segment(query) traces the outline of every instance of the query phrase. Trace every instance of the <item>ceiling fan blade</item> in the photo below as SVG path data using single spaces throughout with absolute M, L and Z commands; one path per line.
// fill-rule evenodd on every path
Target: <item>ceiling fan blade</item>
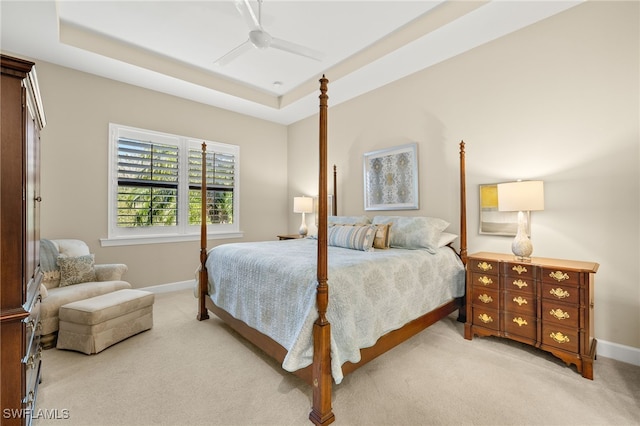
M 225 66 L 226 65 L 235 59 L 239 56 L 251 49 L 252 49 L 252 45 L 250 41 L 251 40 L 247 40 L 241 44 L 224 55 L 215 61 L 214 64 L 221 66 Z
M 270 47 L 276 48 L 284 51 L 316 60 L 321 61 L 324 57 L 323 53 L 315 50 L 292 42 L 286 41 L 281 39 L 273 38 L 271 42 Z
M 256 16 L 248 0 L 235 0 L 236 7 L 241 15 L 244 19 L 247 25 L 251 31 L 261 29 L 261 26 L 259 20 Z

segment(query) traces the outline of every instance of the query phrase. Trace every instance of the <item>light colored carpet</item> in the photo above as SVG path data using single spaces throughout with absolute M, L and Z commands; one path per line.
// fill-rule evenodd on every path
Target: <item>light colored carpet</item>
M 312 391 L 303 381 L 288 373 L 229 329 L 215 317 L 203 322 L 196 321 L 196 301 L 191 290 L 172 293 L 157 294 L 154 309 L 154 328 L 121 342 L 96 355 L 51 349 L 43 353 L 43 373 L 36 406 L 35 426 L 142 425 L 307 425 Z M 505 339 L 487 338 L 462 339 L 462 325 L 452 317 L 438 323 L 347 377 L 342 384 L 334 387 L 333 406 L 337 425 L 640 425 L 640 368 L 601 357 L 594 363 L 595 381 L 584 379 L 575 370 L 549 354 Z

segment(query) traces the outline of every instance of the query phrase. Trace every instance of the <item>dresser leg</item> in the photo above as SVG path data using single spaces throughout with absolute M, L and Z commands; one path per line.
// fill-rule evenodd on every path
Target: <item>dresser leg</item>
M 471 328 L 471 324 L 469 323 L 465 323 L 464 328 L 464 338 L 468 340 L 472 340 L 473 334 Z
M 596 358 L 596 353 L 597 341 L 594 337 L 592 340 L 589 355 L 583 357 L 583 365 L 582 376 L 588 379 L 593 380 L 593 362 Z

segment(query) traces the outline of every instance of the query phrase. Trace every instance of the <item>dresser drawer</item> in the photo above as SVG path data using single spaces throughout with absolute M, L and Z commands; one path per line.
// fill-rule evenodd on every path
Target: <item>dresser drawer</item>
M 578 329 L 559 326 L 543 321 L 542 326 L 542 344 L 558 348 L 570 352 L 577 353 L 579 348 Z
M 497 290 L 493 290 L 476 286 L 473 289 L 473 297 L 472 301 L 473 305 L 477 305 L 486 309 L 492 309 L 499 310 L 499 293 Z
M 520 277 L 508 276 L 504 278 L 504 288 L 506 291 L 510 291 L 514 290 L 529 294 L 533 297 L 535 293 L 535 282 L 532 278 L 524 277 Z
M 514 312 L 536 316 L 536 300 L 534 295 L 527 293 L 506 291 L 504 294 L 504 310 L 510 312 Z
M 573 305 L 569 305 L 553 301 L 544 300 L 542 303 L 542 314 L 541 318 L 543 321 L 558 325 L 573 328 L 577 328 L 579 324 L 579 310 L 577 306 Z
M 521 336 L 534 340 L 536 339 L 537 325 L 537 321 L 535 316 L 521 314 L 519 313 L 506 312 L 504 315 L 505 323 L 504 325 L 506 333 Z
M 542 298 L 544 299 L 564 302 L 564 303 L 577 305 L 579 301 L 579 289 L 580 288 L 565 284 L 544 283 L 543 281 L 542 286 Z
M 532 264 L 513 263 L 507 262 L 503 264 L 503 274 L 508 277 L 526 278 L 530 281 L 534 280 L 535 276 L 534 272 L 535 268 Z
M 546 268 L 542 268 L 542 281 L 545 282 L 559 284 L 568 284 L 576 286 L 579 284 L 580 273 L 575 271 L 558 269 Z
M 470 259 L 467 266 L 470 271 L 474 272 L 478 272 L 486 274 L 499 275 L 499 262 L 496 260 L 489 260 L 474 258 L 475 259 Z
M 498 290 L 499 286 L 499 280 L 498 276 L 480 273 L 471 273 L 471 283 L 475 288 L 475 286 L 494 290 Z
M 479 326 L 489 328 L 495 330 L 499 330 L 500 326 L 499 316 L 499 312 L 496 310 L 488 309 L 483 307 L 475 306 L 472 308 L 473 314 L 473 324 Z

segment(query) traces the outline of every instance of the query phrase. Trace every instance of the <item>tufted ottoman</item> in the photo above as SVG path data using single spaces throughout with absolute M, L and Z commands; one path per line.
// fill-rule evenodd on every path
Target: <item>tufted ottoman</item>
M 147 291 L 132 289 L 124 289 L 91 298 L 66 304 L 60 307 L 59 314 L 59 330 L 57 344 L 57 349 L 68 349 L 90 354 L 97 353 L 112 345 L 138 333 L 153 328 L 153 310 L 154 294 Z

